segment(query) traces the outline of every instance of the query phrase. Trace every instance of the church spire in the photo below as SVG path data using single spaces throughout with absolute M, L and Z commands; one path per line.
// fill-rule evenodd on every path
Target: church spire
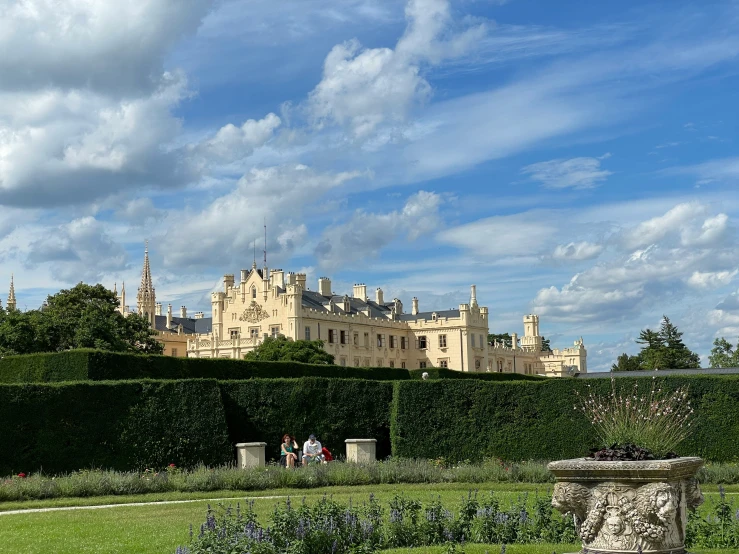
M 144 256 L 144 263 L 142 271 L 141 282 L 137 296 L 137 308 L 138 314 L 143 316 L 148 319 L 151 326 L 155 328 L 155 304 L 156 306 L 155 291 L 152 281 L 148 251 L 148 239 L 146 242 Z
M 16 310 L 16 299 L 14 287 L 14 277 L 11 273 L 11 279 L 9 293 L 7 303 L 7 310 Z

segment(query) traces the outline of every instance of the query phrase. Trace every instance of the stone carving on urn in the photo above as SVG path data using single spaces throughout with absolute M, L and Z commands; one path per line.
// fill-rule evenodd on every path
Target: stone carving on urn
M 239 320 L 251 323 L 256 323 L 270 317 L 268 312 L 261 307 L 256 301 L 252 300 L 251 304 L 247 307 L 239 318 Z
M 573 516 L 576 528 L 583 544 L 583 552 L 596 553 L 624 553 L 631 552 L 684 554 L 685 529 L 687 522 L 687 511 L 696 509 L 704 500 L 695 476 L 669 470 L 660 479 L 655 476 L 640 478 L 638 468 L 633 466 L 627 469 L 622 467 L 622 471 L 605 471 L 607 478 L 602 480 L 596 478 L 597 470 L 585 478 L 572 475 L 557 475 L 558 480 L 553 490 L 552 506 L 559 511 Z M 700 465 L 694 464 L 693 475 Z M 570 464 L 569 470 L 574 469 L 574 464 Z

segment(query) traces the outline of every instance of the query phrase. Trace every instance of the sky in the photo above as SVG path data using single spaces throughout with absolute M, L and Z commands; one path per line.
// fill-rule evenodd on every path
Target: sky
M 268 266 L 308 274 L 309 287 L 316 289 L 318 276 L 331 276 L 335 293 L 348 293 L 359 282 L 405 302 L 417 295 L 421 311 L 451 308 L 469 300 L 469 286 L 476 283 L 478 302 L 489 307 L 491 332 L 522 332 L 522 315 L 535 312 L 554 348 L 584 337 L 590 370 L 607 370 L 619 354 L 637 352 L 636 336 L 668 315 L 683 333 L 686 344 L 707 360 L 714 337 L 739 338 L 739 194 L 739 118 L 735 91 L 739 90 L 739 2 L 734 1 L 424 0 L 139 0 L 130 3 L 95 0 L 0 0 L 0 286 L 7 287 L 13 273 L 19 309 L 37 309 L 47 295 L 80 282 L 126 285 L 128 304 L 134 304 L 147 239 L 158 302 L 210 313 L 210 292 L 222 288 L 222 276 L 262 262 L 266 222 Z

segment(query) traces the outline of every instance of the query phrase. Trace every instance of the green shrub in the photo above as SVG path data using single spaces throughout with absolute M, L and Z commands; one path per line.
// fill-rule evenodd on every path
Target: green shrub
M 610 390 L 610 380 L 549 379 L 541 382 L 485 382 L 477 380 L 407 381 L 396 382 L 391 410 L 391 433 L 392 451 L 395 456 L 478 460 L 490 456 L 511 460 L 572 458 L 587 455 L 590 448 L 598 444 L 591 424 L 582 413 L 574 409 L 576 402 L 575 389 L 582 394 L 591 391 L 607 394 Z M 707 460 L 719 462 L 739 460 L 739 376 L 673 376 L 657 378 L 657 386 L 669 392 L 686 385 L 691 405 L 696 409 L 691 435 L 678 447 L 678 454 L 700 456 Z M 651 384 L 643 378 L 620 377 L 617 383 L 628 390 L 638 381 L 645 390 Z
M 0 444 L 0 474 L 39 471 L 56 473 L 94 467 L 120 469 L 165 465 L 192 466 L 199 463 L 222 464 L 234 458 L 228 441 L 226 422 L 218 386 L 216 380 L 189 380 L 185 381 L 159 381 L 13 385 L 0 385 Z
M 319 441 L 334 454 L 343 455 L 345 448 L 344 440 L 348 438 L 375 438 L 377 442 L 377 456 L 381 459 L 390 454 L 389 428 L 389 412 L 392 395 L 392 382 L 312 377 L 300 379 L 261 379 L 220 382 L 231 443 L 262 441 L 267 442 L 267 459 L 278 457 L 281 438 L 285 433 L 294 435 L 301 444 L 312 433 L 316 434 Z
M 251 361 L 217 358 L 180 358 L 168 356 L 133 354 L 84 349 L 54 353 L 34 354 L 6 357 L 0 360 L 0 383 L 31 382 L 50 382 L 88 380 L 171 379 L 210 378 L 225 380 L 263 378 L 292 378 L 309 377 L 348 378 L 374 380 L 398 380 L 421 379 L 423 372 L 429 372 L 429 379 L 476 379 L 502 381 L 515 380 L 540 380 L 544 378 L 517 374 L 487 373 L 462 373 L 447 369 L 433 368 L 426 370 L 412 370 L 384 367 L 360 368 L 321 364 L 308 364 L 290 361 L 280 362 Z

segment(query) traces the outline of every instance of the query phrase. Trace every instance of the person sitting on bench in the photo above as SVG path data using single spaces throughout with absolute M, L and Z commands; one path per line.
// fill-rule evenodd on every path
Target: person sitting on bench
M 281 446 L 281 452 L 280 465 L 283 465 L 288 468 L 295 468 L 297 460 L 298 446 L 289 434 L 284 434 Z
M 321 463 L 323 461 L 322 446 L 320 442 L 316 440 L 315 434 L 311 434 L 308 441 L 305 442 L 303 448 L 303 454 L 302 461 L 304 466 L 306 466 L 310 463 L 315 462 Z

